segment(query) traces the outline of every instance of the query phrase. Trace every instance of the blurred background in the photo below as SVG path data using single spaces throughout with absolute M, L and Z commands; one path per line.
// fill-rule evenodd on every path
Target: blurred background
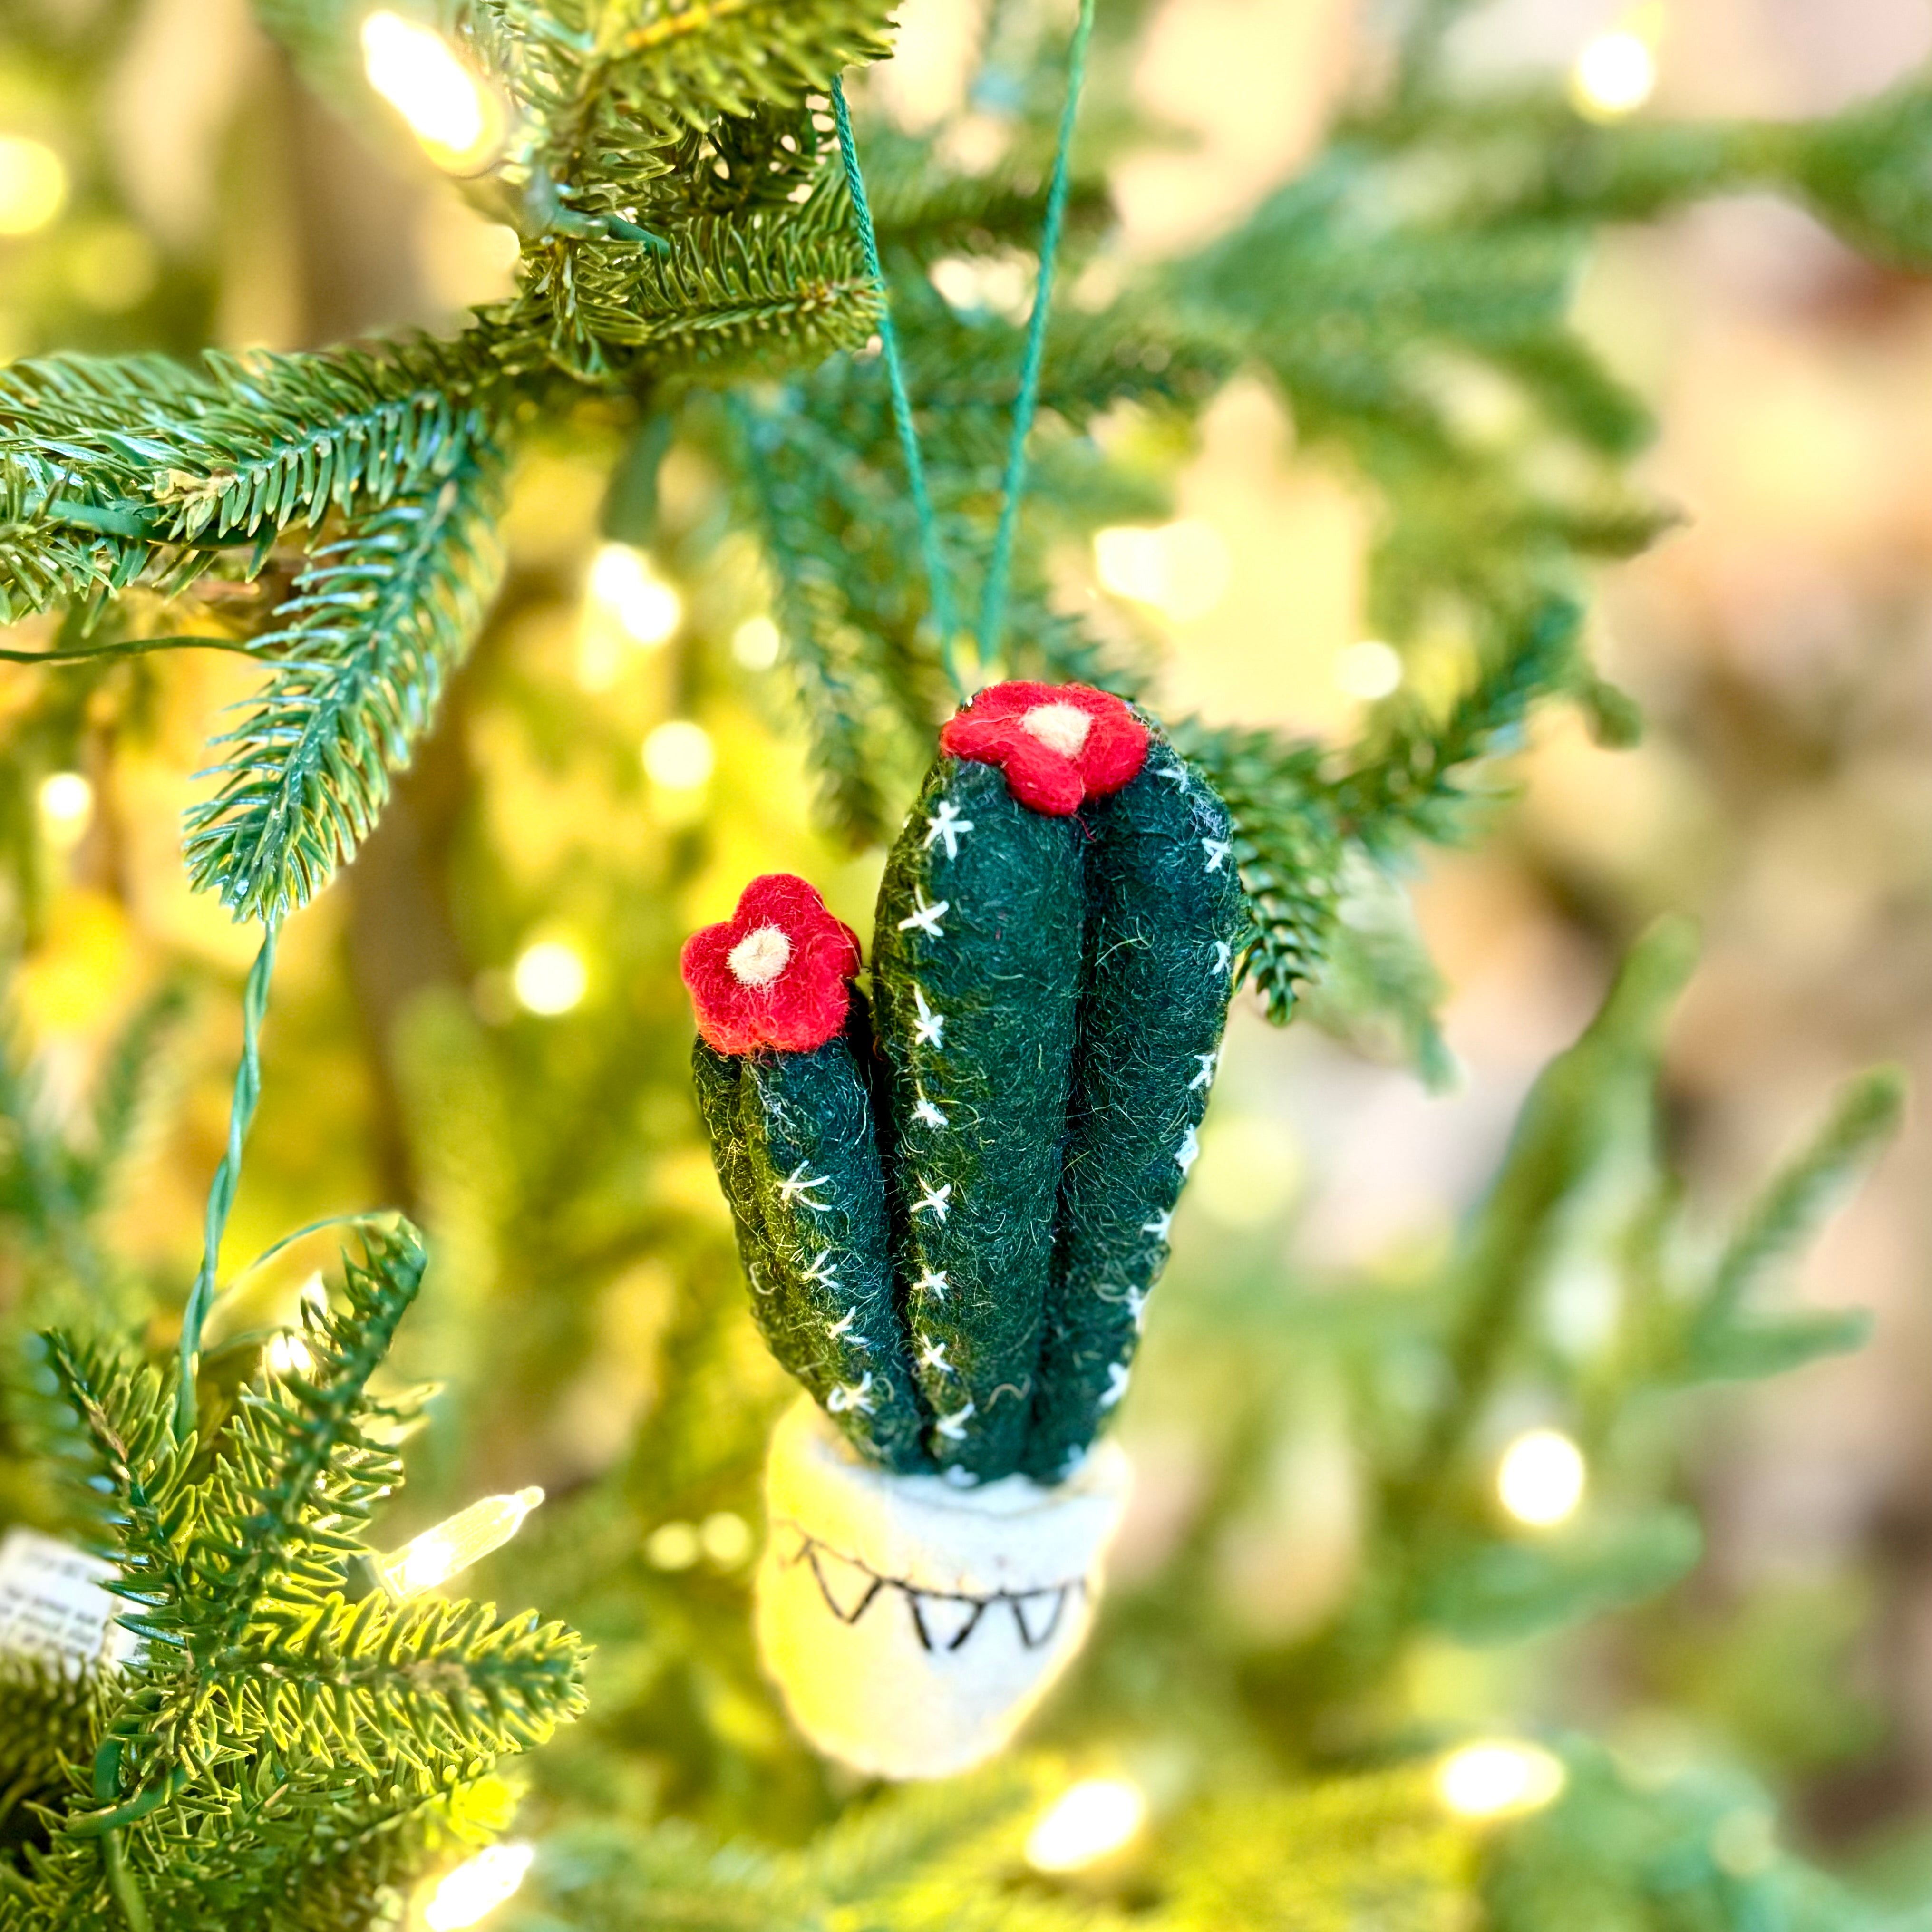
M 1696 920 L 1704 952 L 1668 1037 L 1668 1128 L 1694 1222 L 1716 1226 L 1754 1178 L 1813 1126 L 1845 1075 L 1879 1059 L 1932 1075 L 1932 290 L 1862 262 L 1788 205 L 1744 196 L 1604 242 L 1579 298 L 1588 335 L 1660 417 L 1640 477 L 1682 519 L 1646 557 L 1604 574 L 1593 648 L 1647 717 L 1638 748 L 1602 749 L 1560 708 L 1546 713 L 1483 838 L 1414 878 L 1455 1078 L 1432 1092 L 1406 1066 L 1240 1004 L 1168 1280 L 1125 1421 L 1146 1476 L 1119 1562 L 1126 1606 L 1187 1550 L 1229 1658 L 1292 1643 L 1349 1592 L 1360 1538 L 1343 1378 L 1292 1346 L 1238 1446 L 1222 1417 L 1215 1294 L 1260 1273 L 1317 1294 L 1425 1275 L 1492 1175 L 1531 1079 L 1587 1022 L 1630 937 L 1665 910 Z M 698 1732 L 771 1774 L 762 1790 L 807 1791 L 746 1667 L 666 1664 L 674 1635 L 742 1594 L 758 1530 L 749 1472 L 780 1382 L 740 1313 L 727 1226 L 687 1099 L 675 944 L 760 870 L 806 872 L 863 929 L 880 860 L 817 842 L 755 558 L 718 532 L 720 485 L 697 449 L 670 452 L 649 550 L 600 545 L 598 516 L 618 431 L 592 414 L 536 448 L 517 484 L 508 588 L 425 754 L 360 860 L 284 936 L 261 1119 L 231 1234 L 230 1267 L 316 1215 L 400 1200 L 442 1238 L 441 1282 L 405 1340 L 411 1367 L 446 1382 L 398 1536 L 478 1490 L 539 1483 L 565 1498 L 620 1468 L 641 1526 L 660 1654 L 618 1651 L 627 1802 L 723 1804 Z M 1550 1652 L 1418 1653 L 1405 1694 L 1421 1725 L 1478 1711 L 1591 1724 L 1665 1760 L 1721 1744 L 1788 1795 L 1808 1840 L 1866 1849 L 1932 1801 L 1932 1142 L 1918 1120 L 1802 1265 L 1798 1298 L 1876 1311 L 1864 1352 L 1690 1410 L 1684 1485 L 1706 1509 L 1710 1555 L 1672 1605 Z M 6 0 L 0 10 L 0 352 L 313 345 L 399 323 L 443 331 L 508 287 L 514 239 L 475 214 L 402 139 L 370 141 L 300 88 L 235 0 Z M 202 1194 L 221 1144 L 250 935 L 186 887 L 178 830 L 208 731 L 252 681 L 244 664 L 194 652 L 71 673 L 0 665 L 1 821 L 14 1027 L 46 1109 L 76 1110 L 118 1030 L 163 990 L 180 996 L 143 1160 L 113 1222 L 114 1265 L 176 1303 L 196 1262 Z M 1223 394 L 1180 473 L 1172 524 L 1101 534 L 1082 594 L 1127 605 L 1164 634 L 1163 700 L 1175 710 L 1339 736 L 1401 671 L 1360 615 L 1372 503 L 1299 451 L 1288 413 L 1258 381 Z M 1457 28 L 1453 58 L 1473 82 L 1553 75 L 1597 112 L 1784 118 L 1822 113 L 1885 87 L 1932 52 L 1923 0 L 1498 0 Z M 1114 81 L 1179 136 L 1130 152 L 1114 176 L 1125 250 L 1159 255 L 1226 226 L 1304 159 L 1381 56 L 1377 9 L 1340 0 L 1163 0 Z M 885 112 L 964 140 L 964 0 L 908 0 L 900 56 L 868 83 Z M 282 1320 L 325 1247 L 310 1243 L 254 1277 L 242 1319 Z M 1552 1318 L 1582 1352 L 1605 1321 L 1601 1286 L 1580 1273 Z M 570 1580 L 539 1519 L 502 1563 Z M 1104 1662 L 1100 1683 L 1124 1708 L 1163 1692 Z M 1241 1495 L 1203 1511 L 1238 1448 Z M 35 1264 L 9 1250 L 0 1300 Z

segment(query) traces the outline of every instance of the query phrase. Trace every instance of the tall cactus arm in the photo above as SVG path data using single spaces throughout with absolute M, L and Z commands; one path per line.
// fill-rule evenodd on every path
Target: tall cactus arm
M 1227 809 L 1202 778 L 1163 742 L 1130 786 L 1087 807 L 1087 959 L 1059 1203 L 1058 1232 L 1025 1468 L 1038 1481 L 1056 1483 L 1076 1463 L 1124 1391 L 1148 1296 L 1167 1259 L 1168 1223 L 1198 1146 L 1198 1132 L 1216 1066 L 1232 982 L 1232 961 L 1244 917 Z
M 850 1041 L 842 1036 L 810 1052 L 754 1055 L 746 1061 L 739 1094 L 741 1136 L 768 1245 L 771 1271 L 758 1294 L 758 1319 L 776 1358 L 812 1394 L 867 1460 L 896 1472 L 932 1470 L 922 1442 L 926 1420 L 910 1374 L 905 1330 L 894 1292 L 884 1186 L 869 1096 Z
M 988 764 L 940 758 L 890 856 L 881 888 L 872 964 L 880 1037 L 892 1070 L 891 1175 L 914 1371 L 934 1418 L 928 1446 L 935 1461 L 963 1478 L 997 1479 L 1019 1466 L 1029 1422 L 1048 1282 L 1080 978 L 1084 910 L 1081 828 L 1075 818 L 1034 810 L 1012 796 L 1005 774 Z

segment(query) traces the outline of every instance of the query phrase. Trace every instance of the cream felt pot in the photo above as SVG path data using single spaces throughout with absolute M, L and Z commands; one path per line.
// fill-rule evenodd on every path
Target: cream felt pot
M 968 1488 L 929 1474 L 893 1474 L 865 1464 L 808 1398 L 793 1406 L 774 1433 L 766 1472 L 769 1540 L 757 1580 L 757 1630 L 762 1658 L 800 1730 L 820 1751 L 872 1774 L 898 1779 L 946 1777 L 979 1764 L 1005 1746 L 1078 1651 L 1090 1626 L 1101 1584 L 1101 1562 L 1125 1509 L 1131 1474 L 1126 1454 L 1111 1440 L 1098 1443 L 1072 1476 L 1049 1489 L 1018 1474 Z

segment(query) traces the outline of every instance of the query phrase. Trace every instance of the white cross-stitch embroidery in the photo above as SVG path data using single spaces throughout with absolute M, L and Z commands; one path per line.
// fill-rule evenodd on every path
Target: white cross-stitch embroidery
M 1137 1333 L 1143 1332 L 1148 1294 L 1146 1290 L 1130 1287 L 1126 1297 L 1126 1304 Z
M 944 1016 L 934 1012 L 929 1007 L 921 988 L 915 984 L 913 989 L 916 1009 L 916 1043 L 942 1046 Z
M 965 1432 L 965 1425 L 976 1413 L 976 1405 L 969 1400 L 962 1408 L 950 1416 L 940 1418 L 935 1424 L 936 1432 L 950 1441 L 963 1440 Z
M 916 1122 L 937 1129 L 945 1130 L 948 1124 L 946 1115 L 922 1091 L 919 1091 L 913 1117 Z
M 956 1373 L 956 1369 L 945 1359 L 946 1342 L 928 1337 L 922 1339 L 919 1360 L 920 1366 L 931 1368 L 949 1377 Z
M 849 1339 L 851 1346 L 869 1354 L 871 1346 L 868 1339 L 853 1331 L 856 1312 L 855 1307 L 850 1307 L 837 1322 L 828 1325 L 827 1334 L 830 1339 Z
M 1185 1175 L 1198 1157 L 1200 1150 L 1197 1130 L 1191 1126 L 1187 1130 L 1174 1156 L 1176 1164 Z
M 897 929 L 903 931 L 915 928 L 933 938 L 944 938 L 944 929 L 939 921 L 950 909 L 950 901 L 942 900 L 930 905 L 925 902 L 922 893 L 916 886 L 914 889 L 915 911 L 898 922 Z
M 922 1198 L 910 1209 L 911 1214 L 928 1210 L 934 1213 L 937 1220 L 942 1223 L 946 1220 L 950 1208 L 952 1184 L 943 1184 L 936 1191 L 922 1179 L 917 1183 L 923 1191 Z
M 822 1251 L 803 1274 L 803 1280 L 829 1288 L 836 1288 L 839 1286 L 836 1272 L 836 1266 L 830 1251 Z
M 1156 766 L 1155 775 L 1162 780 L 1172 783 L 1184 790 L 1189 782 L 1189 775 L 1186 767 L 1183 764 L 1176 763 Z
M 1219 1052 L 1212 1052 L 1196 1055 L 1199 1070 L 1196 1076 L 1189 1083 L 1190 1090 L 1196 1090 L 1210 1085 L 1214 1077 L 1218 1063 Z
M 914 1292 L 929 1294 L 940 1302 L 944 1302 L 949 1286 L 947 1274 L 944 1271 L 926 1269 L 914 1286 Z
M 778 1186 L 782 1201 L 788 1203 L 796 1199 L 803 1206 L 815 1212 L 829 1211 L 830 1204 L 812 1198 L 812 1190 L 830 1184 L 830 1177 L 814 1177 L 806 1178 L 807 1163 L 801 1162 Z
M 868 1414 L 873 1412 L 874 1405 L 870 1393 L 874 1378 L 869 1370 L 862 1376 L 859 1384 L 836 1386 L 826 1399 L 826 1407 L 830 1412 L 837 1414 L 854 1409 Z
M 961 818 L 958 808 L 950 800 L 941 799 L 936 802 L 936 814 L 926 818 L 927 831 L 922 849 L 929 849 L 936 841 L 944 843 L 948 860 L 956 858 L 958 841 L 975 829 L 974 822 Z
M 1207 861 L 1205 869 L 1209 874 L 1219 872 L 1232 854 L 1232 847 L 1230 842 L 1204 837 L 1201 842 Z
M 1217 976 L 1226 974 L 1230 971 L 1232 962 L 1232 946 L 1228 941 L 1217 940 L 1214 942 L 1214 976 Z
M 1155 1220 L 1143 1225 L 1142 1232 L 1153 1234 L 1158 1239 L 1166 1240 L 1169 1237 L 1172 1218 L 1172 1210 L 1159 1215 Z
M 1130 1373 L 1126 1364 L 1116 1361 L 1108 1366 L 1108 1387 L 1099 1399 L 1099 1406 L 1102 1409 L 1110 1409 L 1118 1404 L 1127 1391 Z

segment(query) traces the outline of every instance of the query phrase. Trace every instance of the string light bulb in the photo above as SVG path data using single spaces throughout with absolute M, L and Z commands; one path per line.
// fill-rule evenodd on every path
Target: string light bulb
M 1518 1521 L 1535 1528 L 1550 1528 L 1569 1519 L 1580 1506 L 1588 1482 L 1587 1466 L 1581 1449 L 1570 1437 L 1554 1429 L 1539 1428 L 1522 1433 L 1509 1444 L 1497 1465 L 1496 1490 L 1504 1509 Z
M 1370 702 L 1388 696 L 1400 686 L 1404 676 L 1404 661 L 1392 646 L 1381 640 L 1367 639 L 1347 646 L 1337 654 L 1333 675 L 1337 687 L 1348 695 Z
M 423 1912 L 424 1922 L 430 1932 L 457 1932 L 473 1925 L 518 1892 L 535 1856 L 534 1846 L 524 1844 L 499 1844 L 488 1847 L 443 1876 Z
M 1642 106 L 1654 92 L 1658 77 L 1656 49 L 1662 32 L 1662 9 L 1653 2 L 1629 10 L 1616 26 L 1588 40 L 1580 52 L 1570 72 L 1570 96 L 1578 111 L 1592 120 L 1620 118 Z
M 1438 1764 L 1435 1781 L 1437 1796 L 1446 1809 L 1460 1816 L 1483 1820 L 1517 1814 L 1544 1807 L 1559 1796 L 1566 1780 L 1562 1761 L 1542 1746 L 1518 1739 L 1492 1739 L 1471 1742 L 1450 1752 Z
M 1124 1848 L 1141 1831 L 1147 1816 L 1147 1801 L 1138 1787 L 1122 1778 L 1093 1778 L 1080 1781 L 1066 1790 L 1038 1820 L 1025 1842 L 1024 1856 L 1034 1869 L 1046 1873 L 1072 1872 L 1092 1865 Z
M 1184 519 L 1161 526 L 1118 526 L 1100 530 L 1093 538 L 1096 573 L 1102 588 L 1110 592 L 1152 607 L 1175 622 L 1187 622 L 1204 616 L 1219 604 L 1229 586 L 1231 561 L 1226 542 L 1214 526 L 1197 519 Z
M 760 614 L 748 617 L 735 628 L 731 640 L 731 653 L 735 661 L 746 668 L 755 670 L 769 670 L 776 664 L 781 653 L 782 638 L 776 625 L 770 616 Z
M 56 843 L 68 846 L 76 842 L 85 833 L 94 809 L 94 790 L 86 776 L 77 772 L 64 771 L 52 773 L 43 780 L 36 794 L 38 808 L 48 833 Z
M 0 135 L 0 238 L 32 235 L 49 225 L 59 213 L 68 198 L 69 184 L 67 170 L 59 155 L 44 142 L 22 135 Z
M 671 791 L 694 791 L 706 785 L 715 767 L 716 754 L 711 738 L 701 726 L 690 720 L 671 720 L 656 728 L 645 738 L 641 755 L 647 775 L 657 784 Z
M 427 154 L 444 171 L 459 176 L 480 172 L 495 159 L 502 145 L 506 120 L 501 100 L 494 90 L 440 34 L 388 10 L 377 10 L 364 19 L 360 36 L 365 74 L 373 88 L 400 112 Z
M 555 1016 L 572 1010 L 581 1002 L 588 986 L 588 969 L 578 951 L 561 941 L 545 940 L 527 946 L 517 958 L 511 974 L 512 989 L 518 1002 L 528 1012 L 542 1016 Z
M 511 1494 L 483 1497 L 396 1550 L 376 1558 L 373 1566 L 379 1583 L 393 1597 L 403 1601 L 437 1587 L 511 1540 L 529 1514 L 544 1499 L 542 1489 L 532 1486 Z
M 601 546 L 592 562 L 588 580 L 591 597 L 610 614 L 629 641 L 645 649 L 661 646 L 674 635 L 683 617 L 682 601 L 676 589 L 657 574 L 646 553 L 626 543 L 612 542 Z

